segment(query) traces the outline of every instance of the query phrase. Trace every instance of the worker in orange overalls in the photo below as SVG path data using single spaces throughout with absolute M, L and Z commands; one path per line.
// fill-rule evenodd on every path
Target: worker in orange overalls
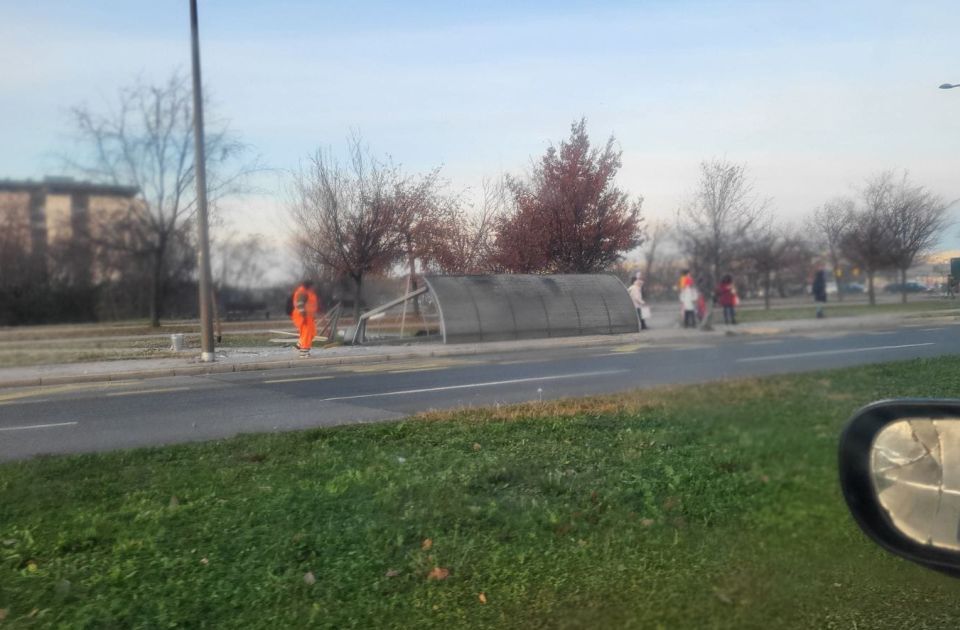
M 316 317 L 320 309 L 319 299 L 313 288 L 313 283 L 307 279 L 297 287 L 291 299 L 292 303 L 291 318 L 299 333 L 299 340 L 295 347 L 299 350 L 301 358 L 308 358 L 316 332 Z

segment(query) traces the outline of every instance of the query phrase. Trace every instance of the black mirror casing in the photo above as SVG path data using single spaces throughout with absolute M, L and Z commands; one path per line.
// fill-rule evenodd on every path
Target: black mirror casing
M 960 422 L 960 400 L 909 399 L 880 401 L 869 405 L 857 411 L 845 426 L 841 434 L 839 446 L 839 475 L 842 492 L 851 513 L 862 530 L 879 545 L 892 553 L 932 569 L 960 578 L 960 552 L 921 543 L 907 536 L 895 527 L 885 508 L 881 505 L 872 476 L 871 464 L 872 448 L 877 435 L 887 426 L 900 420 L 919 418 Z

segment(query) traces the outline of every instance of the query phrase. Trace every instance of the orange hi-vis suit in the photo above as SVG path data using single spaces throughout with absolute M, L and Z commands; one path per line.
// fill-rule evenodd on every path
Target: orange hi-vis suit
M 299 346 L 301 350 L 309 350 L 316 335 L 316 316 L 319 310 L 319 301 L 315 292 L 301 284 L 295 291 L 293 297 L 293 309 L 291 313 L 291 318 L 299 333 Z

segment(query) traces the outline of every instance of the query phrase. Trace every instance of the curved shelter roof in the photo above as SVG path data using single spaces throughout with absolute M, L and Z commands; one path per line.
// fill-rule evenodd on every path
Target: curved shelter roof
M 625 287 L 614 275 L 599 274 L 528 275 L 427 275 L 424 279 L 438 306 L 444 343 L 487 341 L 639 332 L 639 318 Z

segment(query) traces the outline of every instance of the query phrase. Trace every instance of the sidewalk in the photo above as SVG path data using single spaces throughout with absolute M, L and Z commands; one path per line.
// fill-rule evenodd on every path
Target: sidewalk
M 888 314 L 838 318 L 791 320 L 728 327 L 720 324 L 713 331 L 687 330 L 654 320 L 652 329 L 640 333 L 462 344 L 417 344 L 377 346 L 346 346 L 314 351 L 314 357 L 301 360 L 291 348 L 233 348 L 217 350 L 217 362 L 203 364 L 193 352 L 184 352 L 183 358 L 138 359 L 0 368 L 0 388 L 41 386 L 239 372 L 244 371 L 286 369 L 330 365 L 365 364 L 428 357 L 463 356 L 560 348 L 590 347 L 642 343 L 653 346 L 678 342 L 687 342 L 731 336 L 798 334 L 820 332 L 840 332 L 893 327 L 907 322 L 933 325 L 947 321 L 955 321 L 955 317 L 918 317 L 907 314 Z

